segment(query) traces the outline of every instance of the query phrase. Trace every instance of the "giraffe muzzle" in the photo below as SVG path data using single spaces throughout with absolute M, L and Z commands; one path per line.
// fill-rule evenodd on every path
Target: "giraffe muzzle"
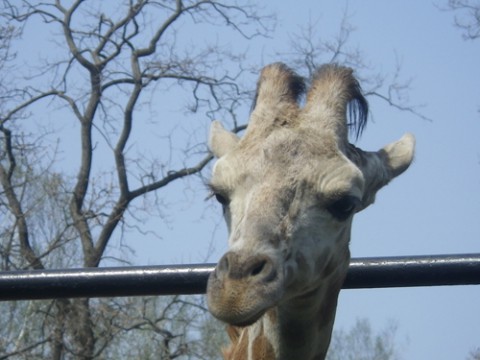
M 244 326 L 251 324 L 259 318 L 271 307 L 277 304 L 283 293 L 283 271 L 269 255 L 256 255 L 250 256 L 237 252 L 229 251 L 221 258 L 215 270 L 209 277 L 207 289 L 207 299 L 209 308 L 212 314 L 219 319 L 233 325 Z

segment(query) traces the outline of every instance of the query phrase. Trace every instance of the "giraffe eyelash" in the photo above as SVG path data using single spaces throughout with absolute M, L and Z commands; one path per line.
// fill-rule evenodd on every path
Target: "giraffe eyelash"
M 211 183 L 208 183 L 207 185 L 209 193 L 205 199 L 205 201 L 209 200 L 214 197 L 215 197 L 218 202 L 223 206 L 224 206 L 228 205 L 229 201 L 228 196 L 224 194 L 227 193 Z

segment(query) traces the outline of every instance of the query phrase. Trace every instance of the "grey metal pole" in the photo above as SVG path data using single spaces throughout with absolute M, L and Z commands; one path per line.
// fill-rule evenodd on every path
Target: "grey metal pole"
M 214 270 L 215 264 L 193 264 L 186 265 L 148 266 L 105 268 L 94 268 L 43 270 L 0 272 L 0 301 L 86 297 L 147 296 L 153 295 L 198 294 L 205 293 L 208 276 Z M 352 259 L 343 289 L 460 285 L 471 285 L 480 284 L 480 254 L 463 254 L 455 255 L 359 258 Z

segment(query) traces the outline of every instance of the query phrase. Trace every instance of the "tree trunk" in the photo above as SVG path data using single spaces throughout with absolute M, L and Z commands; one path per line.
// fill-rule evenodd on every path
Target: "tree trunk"
M 90 360 L 94 358 L 95 352 L 95 348 L 94 325 L 91 318 L 89 299 L 76 299 L 71 302 L 71 310 L 69 318 L 71 322 L 70 328 L 72 331 L 72 341 L 75 347 L 73 351 L 75 352 L 79 360 Z

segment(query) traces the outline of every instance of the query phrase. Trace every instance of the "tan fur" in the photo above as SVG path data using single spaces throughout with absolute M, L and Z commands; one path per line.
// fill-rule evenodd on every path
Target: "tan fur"
M 248 346 L 248 340 L 247 336 L 241 337 L 242 333 L 242 329 L 234 326 L 228 325 L 227 328 L 227 333 L 231 342 L 230 347 L 223 349 L 223 353 L 224 359 L 234 360 L 238 360 L 245 359 L 246 357 Z
M 303 80 L 283 64 L 275 63 L 264 68 L 258 81 L 255 105 L 244 137 L 240 139 L 227 131 L 216 121 L 212 126 L 209 143 L 212 151 L 219 159 L 214 167 L 211 182 L 212 190 L 223 204 L 229 232 L 229 250 L 220 260 L 208 283 L 207 300 L 211 313 L 231 325 L 227 329 L 232 344 L 222 352 L 227 360 L 257 360 L 324 359 L 330 341 L 339 292 L 348 269 L 350 232 L 353 214 L 373 203 L 377 191 L 408 167 L 413 157 L 414 140 L 411 134 L 377 152 L 366 152 L 349 144 L 346 112 L 348 102 L 356 102 L 360 118 L 357 123 L 357 136 L 364 125 L 367 105 L 351 69 L 334 65 L 321 66 L 314 77 L 303 109 L 297 103 L 304 89 Z

